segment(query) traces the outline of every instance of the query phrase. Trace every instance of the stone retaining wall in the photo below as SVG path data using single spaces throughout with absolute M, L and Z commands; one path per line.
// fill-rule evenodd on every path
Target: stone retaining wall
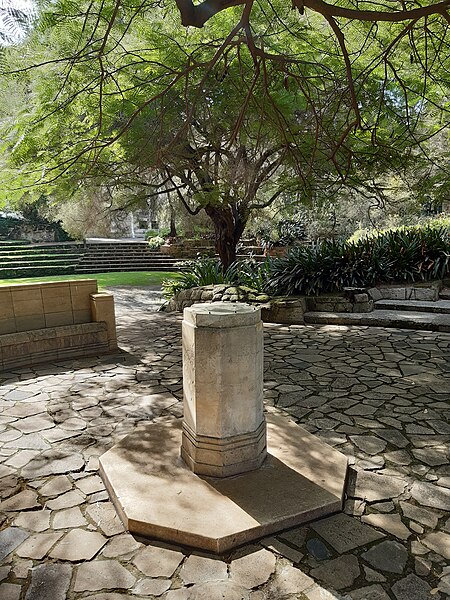
M 87 279 L 68 281 L 0 286 L 0 369 L 4 370 L 16 366 L 22 366 L 50 360 L 83 355 L 104 353 L 116 349 L 117 345 L 113 295 L 105 293 L 98 293 L 96 280 Z
M 434 301 L 439 299 L 439 292 L 443 286 L 441 281 L 423 284 L 412 284 L 403 286 L 389 285 L 370 288 L 345 288 L 343 292 L 339 293 L 316 296 L 303 296 L 270 298 L 266 294 L 261 294 L 245 286 L 235 286 L 223 284 L 192 288 L 178 292 L 165 308 L 166 311 L 182 311 L 186 308 L 196 303 L 222 301 L 256 303 L 261 304 L 261 315 L 264 322 L 269 322 L 287 324 L 304 324 L 304 312 L 365 313 L 372 312 L 376 301 L 381 299 L 416 300 L 427 300 Z

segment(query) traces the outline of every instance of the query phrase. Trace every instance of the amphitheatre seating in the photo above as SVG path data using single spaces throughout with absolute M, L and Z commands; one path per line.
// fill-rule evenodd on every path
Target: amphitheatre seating
M 97 280 L 86 279 L 80 280 L 0 286 L 0 370 L 8 370 L 14 367 L 27 366 L 52 360 L 107 353 L 115 350 L 117 346 L 113 295 L 106 293 L 98 293 Z

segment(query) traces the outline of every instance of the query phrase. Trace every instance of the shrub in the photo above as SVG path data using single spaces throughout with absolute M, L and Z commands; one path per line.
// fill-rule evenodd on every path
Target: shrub
M 253 259 L 234 262 L 224 273 L 223 271 L 219 259 L 202 257 L 195 260 L 178 263 L 181 267 L 176 280 L 169 280 L 163 281 L 163 285 L 164 296 L 169 299 L 180 290 L 209 285 L 224 284 L 233 284 L 250 288 L 258 292 L 263 292 L 267 286 L 268 279 L 270 274 L 270 258 L 262 263 L 259 263 Z
M 305 246 L 292 249 L 286 257 L 273 261 L 268 289 L 271 293 L 288 295 L 303 294 L 316 294 L 341 290 L 345 287 L 362 287 L 384 282 L 411 282 L 442 278 L 449 272 L 450 250 L 450 231 L 448 227 L 436 227 L 425 226 L 399 229 L 365 237 L 357 241 L 343 242 L 328 240 L 309 246 Z
M 158 250 L 163 243 L 164 245 L 165 239 L 159 236 L 154 236 L 147 239 L 148 245 L 150 250 Z

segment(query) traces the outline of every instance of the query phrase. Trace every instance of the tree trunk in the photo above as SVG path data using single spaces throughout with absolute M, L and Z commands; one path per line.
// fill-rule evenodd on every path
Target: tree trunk
M 237 208 L 212 206 L 207 204 L 205 211 L 212 221 L 214 226 L 216 251 L 217 251 L 224 271 L 236 260 L 236 251 L 237 245 L 244 231 L 246 223 L 246 219 L 240 214 Z

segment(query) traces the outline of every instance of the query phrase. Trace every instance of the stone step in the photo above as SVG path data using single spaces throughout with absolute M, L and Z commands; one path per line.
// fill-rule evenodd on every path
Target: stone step
M 445 300 L 450 300 L 450 288 L 446 287 L 442 289 L 439 294 L 440 299 Z
M 93 273 L 116 272 L 136 272 L 140 271 L 149 272 L 172 272 L 177 270 L 177 268 L 170 266 L 147 266 L 144 268 L 137 268 L 131 265 L 126 266 L 122 266 L 116 267 L 107 267 L 103 266 L 97 267 L 76 267 L 74 272 L 78 274 L 87 273 Z
M 448 300 L 441 299 L 437 301 L 406 300 L 380 300 L 374 303 L 374 310 L 390 310 L 399 311 L 433 313 L 450 314 L 450 299 Z
M 435 331 L 450 332 L 450 314 L 441 314 L 405 311 L 393 310 L 377 310 L 370 313 L 345 313 L 323 312 L 305 312 L 304 317 L 305 323 L 312 324 L 349 325 L 396 328 Z

